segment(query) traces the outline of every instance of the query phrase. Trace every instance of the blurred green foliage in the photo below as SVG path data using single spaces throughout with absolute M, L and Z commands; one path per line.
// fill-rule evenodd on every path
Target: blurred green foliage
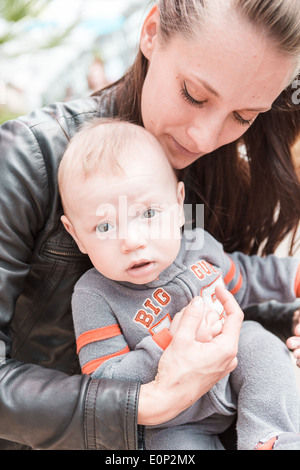
M 26 35 L 30 29 L 31 20 L 35 20 L 53 0 L 0 0 L 0 21 L 3 25 L 2 31 L 0 31 L 0 65 L 1 63 L 1 54 L 4 54 L 3 46 L 11 41 L 13 41 L 19 37 L 23 38 L 22 44 L 23 46 L 22 50 L 14 53 L 10 51 L 8 57 L 12 59 L 21 53 L 27 53 L 34 54 L 35 51 L 51 48 L 60 45 L 65 38 L 67 38 L 77 24 L 79 23 L 79 19 L 75 21 L 64 30 L 54 31 L 45 36 L 45 40 L 34 45 L 34 50 L 31 42 L 30 50 L 27 49 Z M 0 103 L 0 124 L 8 120 L 16 117 L 5 105 Z
M 14 119 L 18 117 L 18 115 L 14 114 L 4 107 L 1 107 L 0 105 L 0 124 L 1 124 L 9 120 Z
M 37 17 L 52 0 L 0 0 L 0 17 L 4 20 L 9 23 L 9 30 L 0 36 L 0 45 L 6 42 L 15 38 L 18 33 L 16 26 L 16 24 L 26 19 L 31 18 Z
M 43 11 L 53 0 L 0 0 L 0 18 L 6 22 L 8 27 L 4 33 L 0 34 L 0 47 L 5 43 L 14 39 L 21 34 L 26 34 L 26 27 L 31 19 L 37 18 Z M 39 50 L 54 47 L 58 45 L 71 33 L 75 26 L 79 23 L 80 19 L 78 18 L 63 31 L 56 32 L 43 43 L 38 44 L 35 49 Z
M 29 16 L 31 17 L 39 15 L 44 8 L 49 4 L 49 0 L 0 0 L 0 13 L 1 17 L 8 21 L 17 22 L 24 18 Z

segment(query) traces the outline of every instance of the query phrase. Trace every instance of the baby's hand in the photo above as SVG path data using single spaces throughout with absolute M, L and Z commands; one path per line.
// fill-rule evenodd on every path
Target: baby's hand
M 216 336 L 220 334 L 222 330 L 223 324 L 218 313 L 206 305 L 201 297 L 195 297 L 192 301 L 195 305 L 199 307 L 200 315 L 199 325 L 198 329 L 196 333 L 196 340 L 200 342 L 208 342 Z M 169 330 L 172 336 L 177 330 L 180 320 L 185 309 L 183 309 L 177 313 L 173 319 Z
M 222 332 L 223 324 L 221 320 L 218 312 L 214 310 L 210 307 L 205 304 L 204 307 L 204 313 L 205 311 L 204 317 L 202 321 L 199 325 L 198 329 L 196 333 L 196 340 L 200 342 L 208 342 L 218 335 Z

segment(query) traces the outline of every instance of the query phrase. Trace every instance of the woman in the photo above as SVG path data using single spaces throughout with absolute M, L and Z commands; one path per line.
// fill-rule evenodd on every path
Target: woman
M 263 253 L 272 251 L 286 234 L 296 228 L 299 217 L 299 187 L 289 150 L 299 132 L 299 110 L 288 106 L 289 92 L 285 90 L 299 71 L 300 17 L 298 0 L 214 0 L 206 3 L 200 0 L 162 0 L 151 11 L 144 23 L 138 57 L 132 69 L 116 84 L 90 98 L 38 110 L 30 116 L 4 124 L 0 130 L 1 165 L 0 280 L 1 286 L 1 339 L 7 347 L 6 359 L 0 370 L 1 388 L 1 409 L 0 432 L 2 448 L 27 447 L 43 449 L 136 449 L 137 445 L 137 424 L 157 424 L 172 418 L 192 403 L 235 367 L 237 345 L 242 313 L 226 291 L 218 293 L 228 315 L 223 334 L 207 345 L 197 342 L 196 335 L 199 313 L 193 304 L 186 310 L 177 333 L 161 359 L 156 381 L 145 385 L 103 380 L 97 381 L 78 374 L 70 309 L 70 299 L 74 284 L 90 263 L 78 250 L 60 223 L 61 207 L 56 181 L 57 169 L 68 140 L 84 121 L 95 116 L 117 116 L 142 124 L 160 140 L 174 168 L 182 172 L 189 190 L 188 202 L 206 203 L 205 228 L 222 241 L 227 250 L 238 249 L 253 253 L 262 248 Z M 238 151 L 240 142 L 245 143 L 248 159 L 240 158 Z

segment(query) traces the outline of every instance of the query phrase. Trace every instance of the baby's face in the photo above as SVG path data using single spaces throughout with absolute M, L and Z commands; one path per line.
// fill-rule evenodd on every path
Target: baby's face
M 142 147 L 143 156 L 140 160 L 138 151 L 135 162 L 127 162 L 124 174 L 107 176 L 96 174 L 89 178 L 76 189 L 76 201 L 72 203 L 70 219 L 72 228 L 67 228 L 75 239 L 82 252 L 87 253 L 96 269 L 105 276 L 114 280 L 142 284 L 150 282 L 156 279 L 164 269 L 172 263 L 176 257 L 180 248 L 181 238 L 181 227 L 184 223 L 183 210 L 184 190 L 183 183 L 177 183 L 169 169 L 160 157 L 154 157 L 154 151 Z

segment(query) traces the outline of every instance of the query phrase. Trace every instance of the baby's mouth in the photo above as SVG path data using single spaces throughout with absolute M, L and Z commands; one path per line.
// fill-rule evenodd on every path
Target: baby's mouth
M 155 263 L 153 261 L 145 260 L 138 260 L 140 261 L 132 262 L 127 271 L 131 276 L 136 277 L 143 276 L 151 273 L 154 268 Z
M 136 263 L 131 266 L 130 269 L 136 269 L 146 266 L 150 264 L 150 261 L 143 261 Z

